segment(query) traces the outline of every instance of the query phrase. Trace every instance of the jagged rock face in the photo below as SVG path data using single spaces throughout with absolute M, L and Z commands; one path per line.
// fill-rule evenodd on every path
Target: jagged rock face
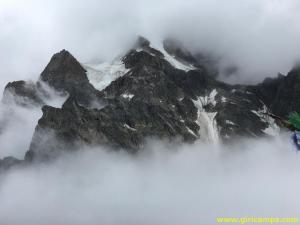
M 273 102 L 272 101 L 271 107 L 272 111 L 277 114 L 282 116 L 286 116 L 289 112 L 296 111 L 300 112 L 300 99 L 299 101 L 300 93 L 300 67 L 293 69 L 287 76 L 282 79 L 282 81 L 279 86 Z
M 148 137 L 171 139 L 176 138 L 189 142 L 199 139 L 215 142 L 220 141 L 229 141 L 239 136 L 252 137 L 266 135 L 266 131 L 270 130 L 271 121 L 263 114 L 269 107 L 276 112 L 286 115 L 288 109 L 300 110 L 296 97 L 299 92 L 299 72 L 292 71 L 287 77 L 281 76 L 276 79 L 267 79 L 261 84 L 255 86 L 231 85 L 217 81 L 206 67 L 196 63 L 191 54 L 169 44 L 164 53 L 150 46 L 150 42 L 140 37 L 134 48 L 125 55 L 121 60 L 129 71 L 112 82 L 102 91 L 96 90 L 89 82 L 85 70 L 80 64 L 70 53 L 63 51 L 53 56 L 50 62 L 41 75 L 41 80 L 57 90 L 68 92 L 70 96 L 61 109 L 48 106 L 42 107 L 43 115 L 37 125 L 29 150 L 26 155 L 26 160 L 42 160 L 54 157 L 66 150 L 73 150 L 78 148 L 83 144 L 92 146 L 102 144 L 117 148 L 122 148 L 132 152 L 142 149 L 144 141 Z M 95 109 L 89 105 L 90 101 L 100 102 L 103 106 Z M 287 102 L 290 107 L 281 112 L 281 102 Z M 184 70 L 179 69 L 174 65 L 181 65 L 183 59 L 183 64 L 193 66 L 181 66 Z M 177 55 L 169 61 L 173 54 Z M 287 96 L 295 97 L 287 100 Z M 286 91 L 287 86 L 292 90 Z
M 136 98 L 131 100 L 123 99 L 118 99 L 108 105 L 102 109 L 90 109 L 80 106 L 74 98 L 69 98 L 63 106 L 61 110 L 47 106 L 43 107 L 43 116 L 38 125 L 27 157 L 30 159 L 39 151 L 38 157 L 49 158 L 49 152 L 48 147 L 52 143 L 67 143 L 67 145 L 61 145 L 61 149 L 56 145 L 50 151 L 52 155 L 57 155 L 52 153 L 64 149 L 74 149 L 82 143 L 92 145 L 106 144 L 112 147 L 127 149 L 129 151 L 136 151 L 141 148 L 145 137 L 167 138 L 174 137 L 182 137 L 184 141 L 194 141 L 196 138 L 189 131 L 179 116 L 171 105 L 164 105 L 153 99 L 153 103 Z M 50 131 L 50 134 L 40 135 L 46 131 Z M 194 129 L 197 130 L 196 124 Z M 54 135 L 51 134 L 53 130 Z
M 28 107 L 37 106 L 41 107 L 46 104 L 44 100 L 51 98 L 50 97 L 48 88 L 52 89 L 61 95 L 69 95 L 75 98 L 80 104 L 88 106 L 94 101 L 97 101 L 101 99 L 100 93 L 91 85 L 87 77 L 85 69 L 81 65 L 70 53 L 65 50 L 63 50 L 52 57 L 49 63 L 41 74 L 40 79 L 37 83 L 22 81 L 17 81 L 9 83 L 5 88 L 2 101 L 5 103 L 13 102 L 19 105 Z
M 263 118 L 265 116 L 262 113 L 265 107 L 263 103 L 256 97 L 255 93 L 249 91 L 248 87 L 238 86 L 222 94 L 222 99 L 218 101 L 214 109 L 214 111 L 218 112 L 216 116 L 216 120 L 219 127 L 219 131 L 221 136 L 228 140 L 235 137 L 240 136 L 247 137 L 253 137 L 265 135 L 264 130 L 266 130 L 269 125 Z
M 40 79 L 56 90 L 66 92 L 70 95 L 75 98 L 82 104 L 88 105 L 92 101 L 99 99 L 99 94 L 97 90 L 90 84 L 86 74 L 86 71 L 81 65 L 70 53 L 64 50 L 56 54 L 51 58 L 50 62 L 41 74 Z
M 289 72 L 287 76 L 282 76 L 284 75 L 279 74 L 277 78 L 272 78 L 274 79 L 269 78 L 265 79 L 262 83 L 256 86 L 252 86 L 251 89 L 256 93 L 257 97 L 263 101 L 268 107 L 272 112 L 280 116 L 285 117 L 292 111 L 300 111 L 300 103 L 299 99 L 300 93 L 300 67 L 296 67 Z
M 262 83 L 252 87 L 253 91 L 257 94 L 258 98 L 260 98 L 269 108 L 271 105 L 274 101 L 279 87 L 282 83 L 284 79 L 284 76 L 280 74 L 278 74 L 277 78 L 266 78 Z

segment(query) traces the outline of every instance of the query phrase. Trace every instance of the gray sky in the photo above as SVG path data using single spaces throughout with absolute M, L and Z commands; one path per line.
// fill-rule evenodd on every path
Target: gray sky
M 212 0 L 154 0 L 150 1 L 138 0 L 86 0 L 82 1 L 60 0 L 0 0 L 0 62 L 1 72 L 0 89 L 9 81 L 17 79 L 36 78 L 50 58 L 52 54 L 64 48 L 69 50 L 81 61 L 85 62 L 93 60 L 109 60 L 128 47 L 136 35 L 141 34 L 152 40 L 160 40 L 167 36 L 172 36 L 182 41 L 192 51 L 207 50 L 223 57 L 223 64 L 236 64 L 241 68 L 238 82 L 257 81 L 268 75 L 274 75 L 278 72 L 286 73 L 300 55 L 300 2 L 296 0 L 230 0 L 226 1 Z

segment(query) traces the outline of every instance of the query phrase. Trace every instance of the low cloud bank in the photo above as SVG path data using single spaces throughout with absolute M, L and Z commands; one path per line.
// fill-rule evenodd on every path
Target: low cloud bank
M 148 143 L 144 152 L 134 156 L 129 155 L 124 152 L 109 152 L 102 148 L 89 149 L 70 155 L 66 155 L 54 163 L 47 165 L 39 165 L 31 166 L 25 169 L 12 171 L 0 179 L 0 220 L 3 224 L 24 225 L 43 224 L 47 225 L 112 224 L 140 224 L 144 225 L 161 224 L 215 224 L 215 218 L 224 216 L 235 217 L 253 216 L 262 217 L 297 217 L 299 213 L 300 201 L 297 197 L 299 184 L 300 158 L 293 150 L 287 135 L 272 139 L 245 140 L 231 146 L 212 146 L 200 142 L 192 145 L 182 145 L 153 141 Z

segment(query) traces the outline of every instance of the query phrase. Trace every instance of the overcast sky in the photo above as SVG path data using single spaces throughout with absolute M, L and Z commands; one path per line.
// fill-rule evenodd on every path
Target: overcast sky
M 160 40 L 168 36 L 172 36 L 182 41 L 192 51 L 207 50 L 223 57 L 225 63 L 238 65 L 241 69 L 239 76 L 239 81 L 258 81 L 267 75 L 274 76 L 278 72 L 286 73 L 300 55 L 300 0 L 230 0 L 226 1 L 212 0 L 154 0 L 150 1 L 138 0 L 74 0 L 0 0 L 0 63 L 1 73 L 0 86 L 1 90 L 8 81 L 20 79 L 36 78 L 48 61 L 52 54 L 64 48 L 72 52 L 80 61 L 85 62 L 93 60 L 109 60 L 128 47 L 136 35 L 141 34 L 152 40 Z

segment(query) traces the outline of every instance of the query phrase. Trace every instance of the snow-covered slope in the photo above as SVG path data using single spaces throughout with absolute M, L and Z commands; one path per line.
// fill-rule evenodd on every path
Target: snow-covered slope
M 169 54 L 165 49 L 162 43 L 158 43 L 152 44 L 152 43 L 148 46 L 150 47 L 158 50 L 164 55 L 164 59 L 170 63 L 173 66 L 178 69 L 186 71 L 186 72 L 192 70 L 197 69 L 194 66 L 186 62 L 184 62 L 176 58 L 176 56 Z
M 122 76 L 128 72 L 129 70 L 125 68 L 125 66 L 123 62 L 119 59 L 115 60 L 110 63 L 104 62 L 105 63 L 95 64 L 83 64 L 83 66 L 86 70 L 87 72 L 87 76 L 90 82 L 96 89 L 100 91 L 104 89 L 106 87 L 113 81 L 117 79 L 118 77 Z
M 87 73 L 86 73 L 90 83 L 98 90 L 100 91 L 107 87 L 111 82 L 124 75 L 130 70 L 126 69 L 124 64 L 120 58 L 119 58 L 111 62 L 105 62 L 98 64 L 92 64 L 86 63 L 81 65 L 86 69 Z M 194 66 L 184 62 L 182 62 L 174 56 L 169 54 L 162 45 L 157 44 L 157 46 L 148 46 L 158 50 L 164 55 L 165 60 L 169 62 L 174 67 L 181 70 L 188 71 L 196 69 Z M 136 51 L 143 51 L 143 48 L 137 48 Z
M 211 105 L 210 104 L 214 106 L 216 102 L 215 98 L 218 93 L 214 88 L 208 96 L 200 96 L 197 101 L 193 101 L 195 106 L 198 110 L 198 116 L 196 122 L 200 127 L 200 139 L 213 143 L 218 143 L 219 141 L 219 134 L 216 120 L 215 119 L 217 112 L 208 112 L 203 108 L 207 105 Z
M 186 64 L 182 62 L 177 59 L 176 58 L 176 57 L 171 55 L 166 51 L 165 51 L 163 47 L 159 48 L 159 50 L 164 54 L 165 58 L 165 60 L 166 60 L 172 65 L 176 68 L 181 70 L 188 71 L 193 70 L 196 68 L 192 65 L 188 64 Z
M 274 119 L 267 115 L 268 111 L 268 108 L 264 105 L 263 104 L 263 108 L 258 110 L 259 111 L 251 111 L 255 114 L 260 117 L 261 121 L 266 122 L 268 125 L 268 127 L 263 130 L 264 133 L 271 136 L 277 136 L 280 132 L 280 128 L 276 123 Z

